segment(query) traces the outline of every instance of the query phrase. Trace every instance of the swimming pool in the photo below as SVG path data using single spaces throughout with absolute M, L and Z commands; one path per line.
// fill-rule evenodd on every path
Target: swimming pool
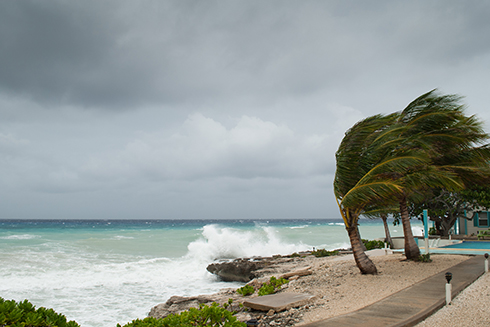
M 486 250 L 490 250 L 490 241 L 464 241 L 459 243 L 458 243 L 441 247 L 442 248 L 463 249 L 471 249 Z
M 483 255 L 486 253 L 490 253 L 490 241 L 455 241 L 455 243 L 448 245 L 438 247 L 434 247 L 430 246 L 429 251 L 432 254 L 452 254 L 475 255 Z M 419 242 L 419 247 L 422 254 L 426 253 L 424 245 Z M 399 252 L 403 252 L 402 248 Z

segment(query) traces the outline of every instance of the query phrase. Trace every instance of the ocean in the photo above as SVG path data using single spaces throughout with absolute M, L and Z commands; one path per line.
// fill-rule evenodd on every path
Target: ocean
M 114 327 L 118 322 L 122 325 L 136 318 L 144 318 L 154 305 L 164 302 L 173 295 L 188 296 L 213 293 L 223 288 L 244 286 L 243 284 L 222 282 L 206 271 L 207 265 L 215 260 L 241 257 L 283 255 L 317 248 L 330 250 L 350 247 L 348 237 L 341 219 L 298 219 L 294 220 L 0 220 L 0 298 L 19 301 L 27 299 L 37 307 L 53 308 L 56 312 L 64 314 L 68 320 L 75 320 L 83 327 Z M 362 238 L 371 239 L 385 237 L 381 220 L 362 220 L 360 226 Z M 402 227 L 390 225 L 392 236 L 403 236 Z M 418 221 L 412 221 L 413 226 L 422 226 Z

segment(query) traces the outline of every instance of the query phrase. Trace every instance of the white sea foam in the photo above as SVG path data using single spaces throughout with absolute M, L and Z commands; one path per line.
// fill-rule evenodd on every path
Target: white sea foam
M 157 258 L 141 258 L 111 254 L 107 254 L 98 258 L 88 253 L 79 253 L 76 257 L 66 253 L 39 253 L 24 251 L 21 260 L 10 259 L 11 266 L 0 268 L 1 279 L 0 292 L 3 297 L 18 300 L 28 299 L 37 306 L 51 307 L 67 315 L 68 319 L 75 320 L 83 326 L 104 327 L 114 326 L 118 323 L 124 323 L 136 318 L 144 318 L 151 307 L 166 300 L 173 295 L 195 295 L 215 292 L 224 287 L 233 287 L 234 283 L 230 285 L 219 281 L 206 271 L 207 261 L 188 256 L 179 259 Z
M 204 258 L 208 260 L 225 259 L 229 259 L 241 257 L 262 256 L 270 256 L 276 254 L 288 254 L 305 249 L 305 244 L 301 243 L 297 244 L 292 244 L 282 241 L 277 235 L 277 230 L 271 227 L 267 227 L 263 226 L 258 229 L 250 230 L 243 230 L 221 227 L 217 225 L 207 225 L 204 226 L 201 238 L 189 244 L 188 248 L 189 252 L 188 257 L 195 257 Z
M 130 239 L 134 239 L 134 237 L 123 236 L 121 235 L 116 235 L 118 236 L 114 236 L 113 239 L 117 240 Z
M 309 227 L 308 225 L 303 225 L 301 226 L 294 226 L 288 228 L 290 229 L 303 229 Z

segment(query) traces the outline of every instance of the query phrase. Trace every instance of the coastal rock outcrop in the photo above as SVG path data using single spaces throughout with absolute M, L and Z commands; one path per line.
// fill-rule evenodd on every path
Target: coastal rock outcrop
M 155 306 L 150 310 L 149 315 L 151 317 L 160 318 L 164 318 L 170 314 L 174 314 L 179 313 L 192 307 L 199 307 L 200 304 L 204 304 L 211 303 L 215 301 L 212 297 L 206 296 L 201 295 L 199 296 L 191 297 L 173 296 L 164 303 L 159 304 Z
M 237 281 L 247 283 L 255 288 L 256 293 L 250 296 L 245 297 L 237 293 L 235 288 L 226 288 L 217 293 L 210 295 L 203 295 L 187 297 L 181 296 L 173 296 L 164 303 L 161 303 L 153 307 L 149 313 L 149 317 L 163 318 L 171 314 L 178 314 L 193 307 L 198 308 L 201 304 L 210 305 L 215 302 L 221 305 L 229 303 L 231 299 L 233 304 L 228 310 L 237 312 L 237 318 L 241 321 L 246 321 L 250 319 L 255 318 L 261 321 L 270 321 L 272 324 L 277 323 L 281 326 L 289 326 L 298 321 L 298 315 L 294 309 L 287 310 L 288 313 L 283 312 L 269 316 L 262 313 L 245 311 L 245 307 L 242 305 L 244 301 L 258 296 L 257 292 L 263 283 L 267 282 L 271 276 L 275 276 L 279 278 L 286 278 L 293 282 L 300 277 L 312 274 L 311 266 L 305 266 L 304 259 L 309 253 L 303 253 L 302 256 L 287 256 L 259 257 L 240 259 L 236 259 L 232 261 L 217 262 L 210 264 L 207 268 L 208 271 L 218 276 L 223 280 L 228 281 Z M 289 284 L 285 284 L 280 291 L 281 292 L 289 288 Z
M 219 276 L 222 281 L 234 281 L 246 283 L 254 279 L 259 279 L 265 276 L 271 275 L 278 272 L 277 269 L 281 270 L 282 267 L 284 271 L 279 272 L 290 272 L 290 266 L 284 264 L 294 262 L 296 258 L 289 256 L 281 256 L 279 255 L 271 257 L 266 257 L 242 258 L 231 261 L 216 262 L 208 265 L 207 270 L 211 273 Z M 303 255 L 309 255 L 306 251 Z
M 173 296 L 166 301 L 165 303 L 161 303 L 153 307 L 149 312 L 148 316 L 156 318 L 163 318 L 171 314 L 178 314 L 189 309 L 193 307 L 198 308 L 200 304 L 210 305 L 214 302 L 221 304 L 228 302 L 229 299 L 237 300 L 240 296 L 236 293 L 234 289 L 224 289 L 219 292 L 211 295 L 201 295 L 188 297 L 180 296 Z
M 248 282 L 253 279 L 259 277 L 257 271 L 271 265 L 270 260 L 266 260 L 264 259 L 259 261 L 247 259 L 237 259 L 232 261 L 226 262 L 219 262 L 208 265 L 207 269 L 209 272 L 218 276 L 224 281 L 229 281 Z

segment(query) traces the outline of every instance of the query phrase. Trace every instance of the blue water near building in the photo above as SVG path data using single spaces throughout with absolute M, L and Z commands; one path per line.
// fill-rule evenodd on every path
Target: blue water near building
M 470 249 L 489 250 L 490 252 L 490 242 L 484 241 L 462 241 L 464 242 L 457 243 L 450 245 L 445 246 L 442 248 L 453 249 Z

